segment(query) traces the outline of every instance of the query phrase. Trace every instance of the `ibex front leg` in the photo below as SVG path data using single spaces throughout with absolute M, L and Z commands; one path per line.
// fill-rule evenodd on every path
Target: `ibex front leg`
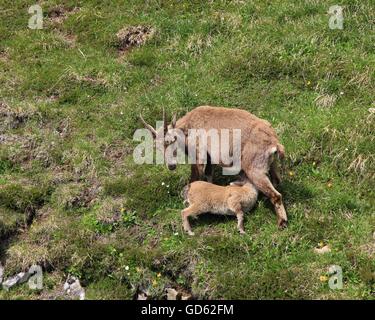
M 191 236 L 195 235 L 194 234 L 194 232 L 192 232 L 191 227 L 189 221 L 189 216 L 194 216 L 199 214 L 200 212 L 196 205 L 190 205 L 189 207 L 182 210 L 181 213 L 183 224 L 184 231 L 185 231 Z
M 278 227 L 282 228 L 286 227 L 287 223 L 287 215 L 282 200 L 282 196 L 274 187 L 268 177 L 263 171 L 251 169 L 252 170 L 246 170 L 246 174 L 259 191 L 266 195 L 274 206 L 275 210 L 278 220 Z
M 196 181 L 202 180 L 202 179 L 204 175 L 204 169 L 205 165 L 203 164 L 192 164 L 191 167 L 191 174 L 190 183 Z

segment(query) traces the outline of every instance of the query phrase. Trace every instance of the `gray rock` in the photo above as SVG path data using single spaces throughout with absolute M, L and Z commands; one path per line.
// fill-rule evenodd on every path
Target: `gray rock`
M 146 294 L 142 292 L 137 295 L 137 300 L 147 300 L 148 298 Z
M 29 279 L 30 275 L 28 272 L 22 272 L 12 277 L 3 282 L 2 285 L 4 290 L 9 291 L 9 289 L 15 286 L 15 285 L 24 283 Z
M 85 298 L 85 291 L 83 287 L 81 286 L 80 282 L 77 278 L 73 277 L 68 277 L 68 278 L 64 285 L 64 291 L 68 294 L 75 297 L 79 297 L 80 300 L 84 300 Z
M 63 286 L 64 290 L 65 291 L 69 290 L 70 286 L 70 283 L 69 285 L 66 281 L 64 284 L 64 288 Z
M 8 279 L 2 283 L 2 286 L 4 290 L 9 291 L 9 289 L 13 287 L 18 283 L 19 279 L 17 275 Z
M 167 300 L 180 300 L 178 299 L 182 296 L 181 295 L 178 291 L 173 288 L 167 288 L 166 291 L 167 296 Z
M 0 263 L 0 284 L 1 284 L 3 279 L 4 269 L 2 265 Z
M 31 275 L 29 272 L 22 272 L 18 274 L 17 275 L 17 276 L 19 280 L 18 279 L 18 284 L 22 284 L 26 282 L 27 282 Z

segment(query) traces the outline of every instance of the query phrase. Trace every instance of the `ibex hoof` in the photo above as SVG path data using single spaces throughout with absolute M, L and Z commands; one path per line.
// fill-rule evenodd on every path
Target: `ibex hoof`
M 195 233 L 191 231 L 187 231 L 188 235 L 190 236 L 194 236 L 195 234 Z
M 247 233 L 243 230 L 239 230 L 239 232 L 241 235 L 245 235 Z
M 281 219 L 279 220 L 278 221 L 278 225 L 279 229 L 283 229 L 287 227 L 287 220 Z

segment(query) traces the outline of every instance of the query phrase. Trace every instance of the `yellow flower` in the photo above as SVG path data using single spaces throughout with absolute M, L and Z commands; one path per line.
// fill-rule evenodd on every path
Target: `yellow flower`
M 141 272 L 141 269 L 139 267 L 136 267 L 136 272 L 139 272 L 137 273 Z
M 162 276 L 161 273 L 158 273 L 157 276 L 159 278 Z
M 328 277 L 324 275 L 321 275 L 319 278 L 321 282 L 325 282 L 328 281 Z
M 122 207 L 121 206 L 120 212 L 123 213 L 124 213 L 125 209 Z
M 154 279 L 152 282 L 152 284 L 154 287 L 157 286 L 157 280 Z
M 330 188 L 334 185 L 330 182 L 328 182 L 327 185 L 328 188 Z
M 289 176 L 294 176 L 294 172 L 293 171 L 289 171 Z
M 321 248 L 324 246 L 324 242 L 322 241 L 320 241 L 318 245 L 319 245 L 320 249 Z
M 310 85 L 311 83 L 311 81 L 307 81 L 307 85 Z

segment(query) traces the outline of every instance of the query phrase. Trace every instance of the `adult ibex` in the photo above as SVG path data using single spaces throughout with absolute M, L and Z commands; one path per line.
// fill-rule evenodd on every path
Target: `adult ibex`
M 168 126 L 165 118 L 165 114 L 163 109 L 163 127 L 164 135 L 161 135 L 163 141 L 161 145 L 167 148 L 170 144 L 174 142 L 173 136 L 173 129 L 180 129 L 184 134 L 187 140 L 189 129 L 203 129 L 207 131 L 215 129 L 220 133 L 222 129 L 227 129 L 231 132 L 236 129 L 241 129 L 241 168 L 249 179 L 255 186 L 260 191 L 268 197 L 274 206 L 277 215 L 279 227 L 285 227 L 287 223 L 287 215 L 282 200 L 282 196 L 275 188 L 268 176 L 269 173 L 272 181 L 276 186 L 280 181 L 280 176 L 278 172 L 276 161 L 276 156 L 281 159 L 284 157 L 284 147 L 280 143 L 276 134 L 270 123 L 244 110 L 232 108 L 227 108 L 207 106 L 201 106 L 194 109 L 178 120 L 175 115 L 172 121 Z M 208 181 L 212 181 L 212 167 L 210 163 L 210 151 L 208 147 L 208 160 L 207 164 L 198 163 L 192 165 L 191 182 L 201 179 L 205 174 L 208 175 Z M 141 116 L 141 120 L 158 140 L 158 132 L 151 125 L 147 124 Z M 176 163 L 167 161 L 167 165 L 170 170 L 176 169 Z

